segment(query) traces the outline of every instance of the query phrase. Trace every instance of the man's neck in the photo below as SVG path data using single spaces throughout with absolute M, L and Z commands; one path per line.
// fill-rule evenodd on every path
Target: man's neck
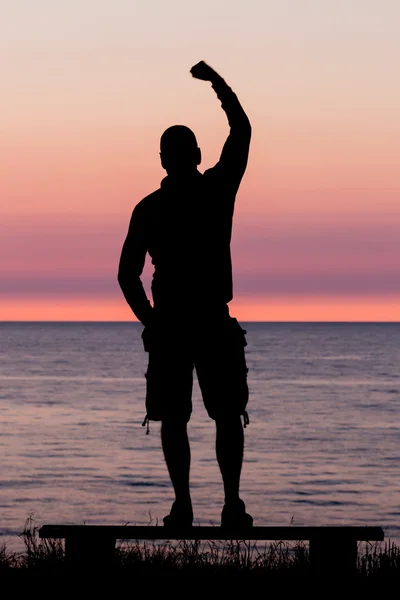
M 161 183 L 162 187 L 170 185 L 184 185 L 189 182 L 203 175 L 196 169 L 192 170 L 183 172 L 169 172 L 167 176 L 163 179 Z

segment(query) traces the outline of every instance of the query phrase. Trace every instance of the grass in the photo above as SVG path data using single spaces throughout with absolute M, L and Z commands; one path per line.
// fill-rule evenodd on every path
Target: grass
M 270 576 L 307 576 L 311 574 L 309 558 L 308 544 L 301 542 L 290 543 L 279 541 L 273 542 L 260 548 L 259 544 L 242 541 L 223 542 L 207 541 L 182 541 L 173 543 L 169 541 L 162 543 L 139 541 L 117 541 L 113 571 L 122 574 L 150 577 L 164 575 L 216 576 L 241 577 L 257 579 Z M 24 545 L 24 552 L 9 552 L 4 544 L 0 549 L 0 576 L 25 575 L 55 575 L 67 572 L 63 540 L 39 539 L 38 529 L 31 516 L 26 522 L 24 529 L 20 535 Z M 389 541 L 384 543 L 364 543 L 359 545 L 358 562 L 358 574 L 363 577 L 370 576 L 400 576 L 400 547 Z M 337 572 L 340 576 L 340 548 L 337 552 Z

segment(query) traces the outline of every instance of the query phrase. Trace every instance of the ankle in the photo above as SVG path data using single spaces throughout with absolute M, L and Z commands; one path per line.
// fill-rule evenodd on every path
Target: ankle
M 175 503 L 179 506 L 192 506 L 192 503 L 190 494 L 179 494 L 177 495 L 176 496 Z
M 240 500 L 239 494 L 230 494 L 229 496 L 225 496 L 225 505 L 232 506 L 234 506 L 242 503 L 241 498 Z

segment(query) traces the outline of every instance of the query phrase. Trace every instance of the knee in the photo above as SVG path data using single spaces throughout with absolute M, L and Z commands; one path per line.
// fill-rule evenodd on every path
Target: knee
M 231 414 L 227 415 L 220 415 L 215 418 L 216 426 L 218 431 L 228 431 L 235 430 L 239 428 L 242 429 L 242 424 L 240 415 L 236 414 Z

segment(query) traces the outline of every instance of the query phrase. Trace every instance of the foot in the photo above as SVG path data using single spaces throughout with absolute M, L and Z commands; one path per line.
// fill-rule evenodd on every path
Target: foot
M 221 527 L 228 528 L 247 528 L 253 526 L 253 519 L 250 514 L 246 513 L 245 506 L 244 502 L 239 499 L 237 501 L 230 503 L 226 503 L 223 508 L 221 516 Z
M 163 518 L 164 526 L 169 527 L 177 527 L 182 528 L 191 527 L 193 523 L 193 512 L 191 504 L 185 504 L 174 501 L 169 515 L 168 515 Z

